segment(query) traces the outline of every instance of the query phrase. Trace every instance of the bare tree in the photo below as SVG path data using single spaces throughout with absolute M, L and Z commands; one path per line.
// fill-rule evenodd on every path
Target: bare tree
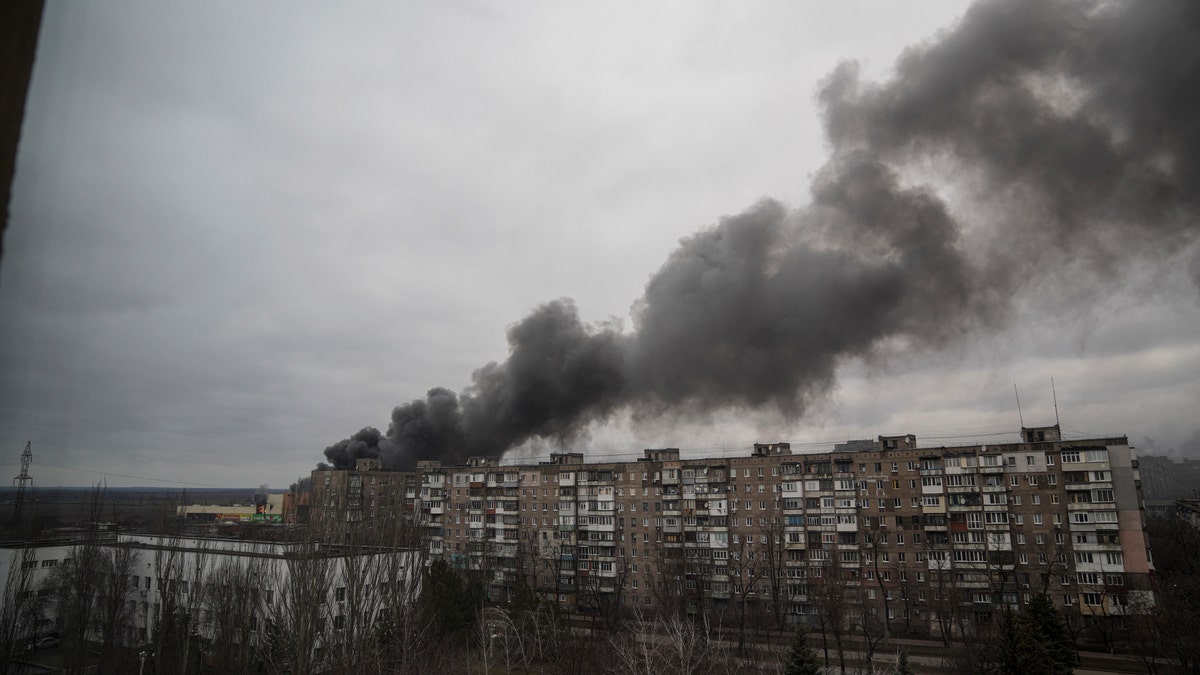
M 904 625 L 904 635 L 910 636 L 914 634 L 912 619 L 917 610 L 918 605 L 925 588 L 925 584 L 917 584 L 915 581 L 917 570 L 907 562 L 899 566 L 896 570 L 897 577 L 895 587 L 902 610 Z M 924 628 L 920 632 L 921 636 L 928 633 Z
M 209 573 L 204 585 L 204 610 L 210 619 L 209 630 L 211 635 L 209 653 L 212 665 L 221 672 L 241 674 L 255 672 L 258 666 L 255 647 L 260 622 L 264 616 L 265 604 L 263 589 L 269 586 L 263 559 L 252 557 L 245 561 L 227 559 Z
M 96 633 L 100 640 L 102 670 L 113 668 L 119 670 L 127 665 L 121 661 L 122 648 L 129 644 L 133 636 L 132 624 L 134 617 L 134 600 L 131 595 L 138 587 L 136 569 L 139 557 L 131 547 L 124 545 L 110 545 L 99 550 L 93 558 L 100 567 L 99 574 L 95 576 L 98 583 L 96 591 Z
M 825 641 L 827 635 L 832 635 L 835 644 L 840 672 L 846 673 L 845 642 L 849 626 L 850 602 L 845 575 L 837 550 L 832 550 L 823 564 L 809 570 L 817 573 L 816 578 L 810 576 L 809 589 L 822 631 L 826 665 L 829 665 L 828 647 Z
M 729 575 L 733 580 L 732 588 L 737 634 L 737 652 L 740 656 L 745 653 L 745 636 L 748 615 L 753 614 L 758 605 L 757 593 L 759 583 L 767 574 L 769 562 L 759 555 L 752 543 L 752 535 L 747 535 L 730 544 L 728 564 Z
M 185 552 L 180 530 L 176 529 L 173 534 L 160 541 L 155 553 L 155 565 L 161 608 L 158 612 L 154 638 L 154 664 L 159 673 L 176 673 L 183 675 L 200 670 L 203 646 L 201 634 L 205 621 L 203 616 L 205 600 L 204 583 L 212 561 L 204 539 L 188 541 L 192 550 Z
M 653 548 L 653 566 L 651 571 L 650 590 L 659 612 L 667 614 L 686 615 L 689 604 L 689 597 L 686 586 L 688 567 L 681 548 L 666 546 L 662 541 L 658 541 Z
M 954 581 L 949 555 L 946 551 L 928 545 L 926 554 L 929 562 L 928 571 L 932 592 L 931 607 L 936 616 L 939 634 L 944 646 L 949 646 L 960 611 L 960 588 Z
M 607 635 L 616 629 L 622 615 L 624 592 L 630 573 L 630 565 L 622 561 L 608 563 L 613 566 L 613 577 L 595 573 L 608 570 L 593 570 L 585 577 L 581 576 L 577 582 L 581 606 L 587 608 L 592 617 L 593 630 L 600 627 Z
M 1 536 L 10 542 L 12 552 L 2 594 L 0 598 L 0 673 L 7 672 L 11 659 L 28 643 L 38 637 L 37 631 L 40 625 L 49 622 L 50 607 L 48 602 L 57 589 L 38 584 L 36 552 L 42 535 L 43 523 L 36 511 L 28 510 L 19 518 L 14 506 L 14 513 L 9 523 L 8 531 Z
M 871 569 L 884 610 L 884 615 L 881 621 L 882 625 L 883 638 L 888 639 L 891 634 L 891 594 L 888 587 L 885 583 L 885 571 L 890 574 L 890 564 L 884 563 L 883 558 L 886 552 L 882 549 L 884 538 L 887 534 L 882 525 L 882 521 L 885 516 L 866 517 L 866 530 L 863 534 L 863 554 L 868 558 Z M 885 570 L 885 565 L 889 568 Z
M 506 672 L 512 672 L 517 669 L 528 670 L 534 664 L 537 652 L 535 643 L 536 632 L 527 632 L 519 614 L 514 614 L 501 608 L 493 607 L 481 612 L 478 620 L 481 633 L 483 647 L 489 654 L 485 655 L 485 660 L 494 657 L 500 659 Z
M 1146 524 L 1157 573 L 1147 588 L 1131 589 L 1130 615 L 1135 644 L 1148 671 L 1154 675 L 1200 672 L 1200 637 L 1194 627 L 1200 622 L 1200 532 L 1191 523 L 1179 518 L 1153 518 Z
M 83 544 L 73 547 L 70 556 L 57 566 L 50 585 L 58 589 L 58 628 L 63 639 L 65 664 L 70 668 L 80 668 L 87 664 L 87 643 L 90 628 L 95 623 L 96 605 L 96 590 L 100 583 L 101 568 L 99 546 L 92 544 Z
M 378 544 L 389 554 L 382 562 L 383 566 L 379 588 L 381 604 L 375 626 L 375 632 L 379 649 L 376 655 L 378 670 L 405 674 L 426 671 L 427 659 L 433 651 L 431 621 L 428 615 L 422 611 L 417 602 L 421 589 L 421 576 L 428 555 L 425 528 L 400 513 L 391 513 L 380 523 Z
M 338 556 L 332 571 L 334 596 L 331 608 L 334 639 L 331 645 L 331 662 L 335 667 L 350 668 L 360 665 L 369 658 L 376 634 L 375 623 L 384 605 L 381 589 L 388 578 L 387 558 L 375 537 L 369 537 L 360 531 L 349 535 L 336 549 Z
M 781 520 L 776 516 L 762 523 L 759 529 L 762 543 L 758 552 L 763 564 L 763 575 L 768 587 L 768 603 L 776 628 L 784 627 L 784 621 L 789 600 L 787 594 L 787 581 L 785 564 L 787 555 L 784 528 Z
M 331 618 L 330 602 L 333 579 L 333 566 L 330 557 L 322 553 L 320 543 L 312 541 L 298 542 L 281 561 L 274 561 L 267 575 L 276 581 L 269 590 L 266 660 L 271 668 L 296 673 L 316 671 L 324 663 L 328 646 Z
M 34 570 L 36 566 L 36 544 L 27 541 L 24 546 L 15 550 L 6 576 L 0 612 L 0 672 L 7 673 L 11 659 L 17 655 L 23 645 L 36 638 L 36 625 L 46 612 L 38 596 L 39 590 L 34 582 Z
M 64 642 L 64 664 L 70 669 L 82 668 L 90 662 L 87 645 L 93 630 L 99 622 L 98 595 L 106 572 L 105 553 L 102 548 L 108 539 L 100 534 L 99 525 L 107 494 L 103 484 L 97 484 L 89 498 L 84 532 L 72 547 L 68 556 L 55 569 L 48 586 L 57 589 L 58 606 L 57 613 L 59 630 Z
M 631 675 L 693 675 L 701 673 L 732 672 L 733 666 L 713 628 L 703 616 L 697 622 L 676 614 L 660 614 L 653 622 L 638 614 L 637 618 L 643 629 L 610 638 L 609 646 L 615 661 L 610 667 L 614 672 Z

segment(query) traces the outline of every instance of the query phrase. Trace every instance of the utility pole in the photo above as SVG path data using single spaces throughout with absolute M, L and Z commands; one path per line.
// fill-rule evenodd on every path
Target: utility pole
M 32 481 L 32 477 L 28 474 L 32 458 L 31 442 L 28 441 L 21 456 L 20 467 L 20 472 L 13 480 L 17 488 L 17 492 L 13 517 L 13 525 L 19 525 L 21 519 L 26 488 Z

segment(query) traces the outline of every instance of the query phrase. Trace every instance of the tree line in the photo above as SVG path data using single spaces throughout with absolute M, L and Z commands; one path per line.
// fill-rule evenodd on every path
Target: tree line
M 890 638 L 916 632 L 908 609 L 913 601 L 903 583 L 888 588 L 841 568 L 836 556 L 798 578 L 781 575 L 783 550 L 767 524 L 761 546 L 736 545 L 730 549 L 728 600 L 719 606 L 699 602 L 704 586 L 686 583 L 704 576 L 676 550 L 658 547 L 653 555 L 652 610 L 629 603 L 629 566 L 619 563 L 610 578 L 578 577 L 572 591 L 577 613 L 566 613 L 559 604 L 565 556 L 552 543 L 522 546 L 511 591 L 502 599 L 489 599 L 487 590 L 499 569 L 445 558 L 429 559 L 425 528 L 399 517 L 365 523 L 333 518 L 306 528 L 261 530 L 292 548 L 289 556 L 236 561 L 200 546 L 187 548 L 185 524 L 170 519 L 157 532 L 166 544 L 147 551 L 116 545 L 98 528 L 86 528 L 69 547 L 69 555 L 38 583 L 27 564 L 13 564 L 6 584 L 0 639 L 5 672 L 31 636 L 31 628 L 52 620 L 67 669 L 143 673 L 487 672 L 654 673 L 816 672 L 905 672 L 912 668 Z M 1200 617 L 1200 533 L 1184 521 L 1151 521 L 1149 531 L 1158 567 L 1156 602 L 1108 622 L 1109 649 L 1139 653 L 1150 673 L 1197 672 L 1200 641 L 1190 631 Z M 970 641 L 948 640 L 941 658 L 959 673 L 1069 673 L 1078 662 L 1077 642 L 1092 619 L 1058 609 L 1041 588 L 1019 607 L 1004 604 L 970 631 Z M 948 576 L 939 583 L 935 568 L 928 584 L 931 608 L 962 606 L 963 597 Z M 800 593 L 807 598 L 812 611 L 800 620 L 813 632 L 797 631 L 785 600 Z M 393 557 L 362 555 L 378 550 L 411 552 L 409 574 L 400 574 Z M 103 489 L 96 490 L 91 522 L 102 521 Z M 159 603 L 144 607 L 139 594 L 153 584 Z M 18 561 L 29 563 L 33 548 L 18 551 Z M 869 593 L 882 602 L 883 612 L 875 611 Z

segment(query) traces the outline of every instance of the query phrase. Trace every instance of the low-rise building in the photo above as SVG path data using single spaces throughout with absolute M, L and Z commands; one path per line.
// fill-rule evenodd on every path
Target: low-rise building
M 228 523 L 284 523 L 286 494 L 282 493 L 271 493 L 261 492 L 256 494 L 252 503 L 240 504 L 203 504 L 181 505 L 176 507 L 176 515 L 189 520 L 198 521 Z
M 13 621 L 11 641 L 27 641 L 59 630 L 93 642 L 109 641 L 132 648 L 163 641 L 160 631 L 175 629 L 198 636 L 209 647 L 226 642 L 256 646 L 291 641 L 310 654 L 306 663 L 319 665 L 332 649 L 360 640 L 373 640 L 380 615 L 397 611 L 415 601 L 420 589 L 421 569 L 419 552 L 390 546 L 331 544 L 309 541 L 262 541 L 172 536 L 94 533 L 67 541 L 20 542 L 0 547 L 0 574 L 6 583 L 0 614 Z

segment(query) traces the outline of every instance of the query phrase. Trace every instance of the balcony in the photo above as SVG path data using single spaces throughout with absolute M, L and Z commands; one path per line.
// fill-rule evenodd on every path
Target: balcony
M 957 486 L 945 485 L 946 492 L 949 494 L 966 494 L 978 492 L 978 486 L 972 485 Z

